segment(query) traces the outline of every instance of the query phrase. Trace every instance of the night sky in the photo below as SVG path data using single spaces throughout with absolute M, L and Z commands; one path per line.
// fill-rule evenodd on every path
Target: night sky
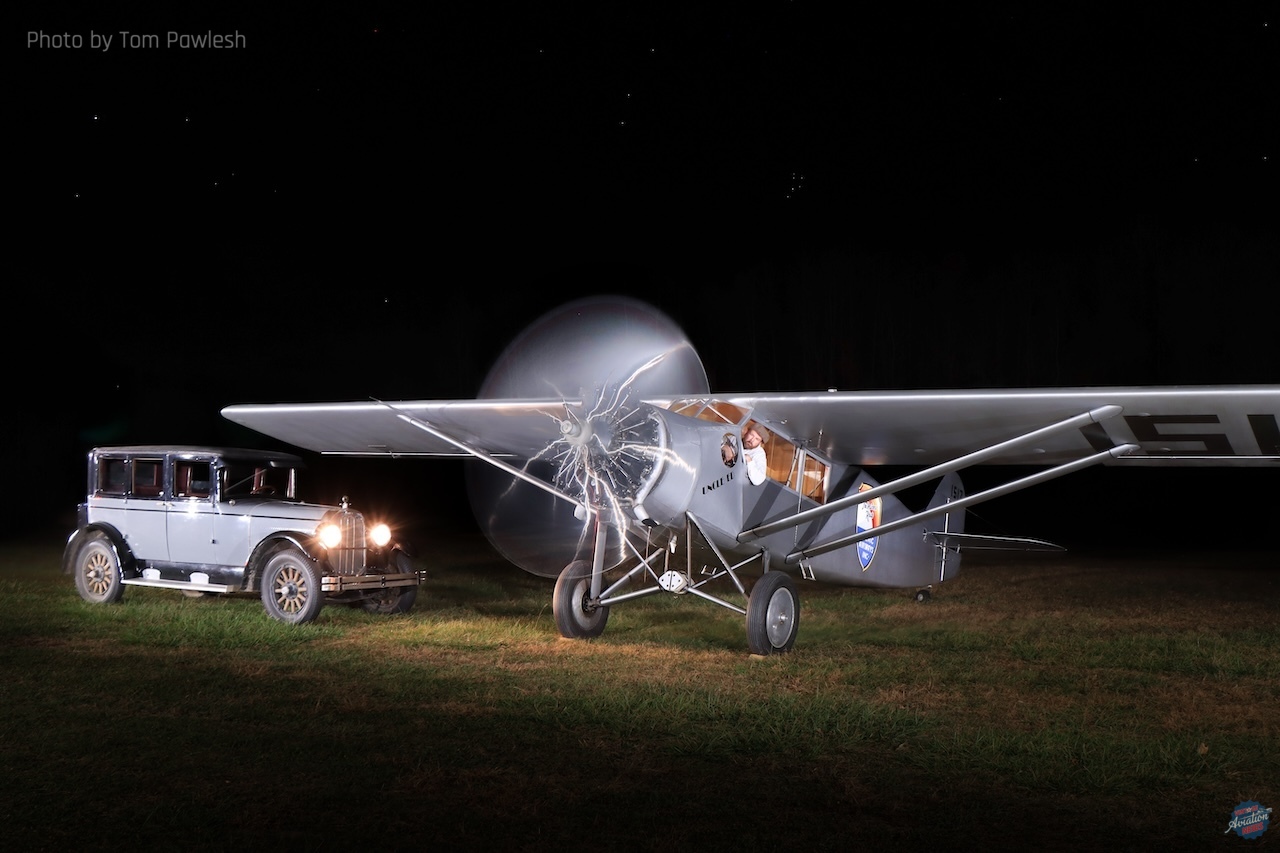
M 310 4 L 302 12 L 233 3 L 209 7 L 19 4 L 14 15 L 17 219 L 8 289 L 11 447 L 38 446 L 19 466 L 26 477 L 56 481 L 44 501 L 60 514 L 82 493 L 83 452 L 95 443 L 256 440 L 230 429 L 218 412 L 227 403 L 284 400 L 472 397 L 505 344 L 547 310 L 581 295 L 616 293 L 642 297 L 675 319 L 702 355 L 714 390 L 1280 382 L 1274 335 L 1280 273 L 1275 171 L 1276 25 L 1260 4 L 1094 14 L 1073 7 L 831 13 L 825 4 L 780 2 L 690 10 L 680 5 L 618 4 Z M 232 47 L 194 46 L 214 34 Z

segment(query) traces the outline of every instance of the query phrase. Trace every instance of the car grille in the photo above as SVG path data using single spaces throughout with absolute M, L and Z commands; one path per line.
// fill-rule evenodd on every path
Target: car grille
M 346 512 L 337 515 L 333 520 L 341 529 L 343 547 L 331 549 L 329 556 L 331 572 L 338 575 L 361 575 L 366 565 L 365 530 L 363 514 L 352 512 Z

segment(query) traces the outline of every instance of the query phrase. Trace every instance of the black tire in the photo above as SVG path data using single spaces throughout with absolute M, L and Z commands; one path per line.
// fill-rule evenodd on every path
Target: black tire
M 923 588 L 916 591 L 914 595 L 914 600 L 919 603 L 927 603 L 931 598 L 931 591 Z
M 590 606 L 587 601 L 590 592 L 591 564 L 585 561 L 574 561 L 563 569 L 556 582 L 553 599 L 553 612 L 557 628 L 562 637 L 576 639 L 599 637 L 604 632 L 610 610 L 607 606 Z
M 762 655 L 787 652 L 793 647 L 799 627 L 800 617 L 799 599 L 794 582 L 788 574 L 780 571 L 767 571 L 757 581 L 750 594 L 746 619 L 748 644 L 752 653 Z
M 91 603 L 117 603 L 122 600 L 124 588 L 119 557 L 113 544 L 106 535 L 96 532 L 88 534 L 86 540 L 78 550 L 74 567 L 76 588 L 82 598 Z
M 268 615 L 277 620 L 292 624 L 306 623 L 315 619 L 324 603 L 320 574 L 316 565 L 309 557 L 296 548 L 290 547 L 277 552 L 269 558 L 264 569 L 260 586 L 261 599 Z
M 359 604 L 366 612 L 385 615 L 408 613 L 415 604 L 419 588 L 417 584 L 406 587 L 394 587 L 376 591 L 368 598 L 363 599 Z M 411 573 L 415 569 L 409 556 L 402 551 L 396 550 L 391 554 L 390 567 L 394 573 Z

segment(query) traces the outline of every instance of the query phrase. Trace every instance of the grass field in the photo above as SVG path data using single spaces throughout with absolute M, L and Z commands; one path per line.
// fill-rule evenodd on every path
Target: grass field
M 802 623 L 794 652 L 762 659 L 747 653 L 744 618 L 689 597 L 651 597 L 614 608 L 605 635 L 590 642 L 559 639 L 550 610 L 552 583 L 505 564 L 481 539 L 451 531 L 436 537 L 426 565 L 432 576 L 412 614 L 387 618 L 329 606 L 312 625 L 293 627 L 270 621 L 255 598 L 186 598 L 172 591 L 130 588 L 120 606 L 89 606 L 59 572 L 60 539 L 0 546 L 0 768 L 1 841 L 7 850 L 645 850 L 1073 850 L 1264 850 L 1280 847 L 1280 827 L 1249 841 L 1225 830 L 1242 800 L 1280 807 L 1280 574 L 1274 553 L 967 556 L 964 572 L 921 605 L 904 593 L 802 586 Z

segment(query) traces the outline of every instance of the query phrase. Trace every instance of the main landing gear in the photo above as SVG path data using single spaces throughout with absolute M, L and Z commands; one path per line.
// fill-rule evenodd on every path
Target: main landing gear
M 567 565 L 557 579 L 553 596 L 553 611 L 557 629 L 563 638 L 588 639 L 601 636 L 607 624 L 610 607 L 606 602 L 664 592 L 678 594 L 693 592 L 700 597 L 745 615 L 748 646 L 753 654 L 765 656 L 790 651 L 795 643 L 800 619 L 799 599 L 795 583 L 790 575 L 779 571 L 766 571 L 756 582 L 748 597 L 746 610 L 698 589 L 710 580 L 730 573 L 722 571 L 694 583 L 684 574 L 669 572 L 648 588 L 611 597 L 618 588 L 648 568 L 643 563 L 614 585 L 597 596 L 591 595 L 592 567 L 590 561 L 580 560 Z M 671 576 L 679 576 L 681 583 L 672 582 Z
M 609 607 L 592 602 L 590 591 L 592 572 L 591 563 L 579 560 L 569 564 L 560 574 L 555 585 L 553 601 L 553 611 L 558 631 L 563 637 L 575 639 L 600 637 L 608 621 Z
M 753 654 L 767 655 L 789 651 L 794 644 L 799 625 L 800 608 L 795 583 L 789 575 L 778 571 L 768 571 L 761 576 L 750 593 L 746 619 L 748 644 Z

